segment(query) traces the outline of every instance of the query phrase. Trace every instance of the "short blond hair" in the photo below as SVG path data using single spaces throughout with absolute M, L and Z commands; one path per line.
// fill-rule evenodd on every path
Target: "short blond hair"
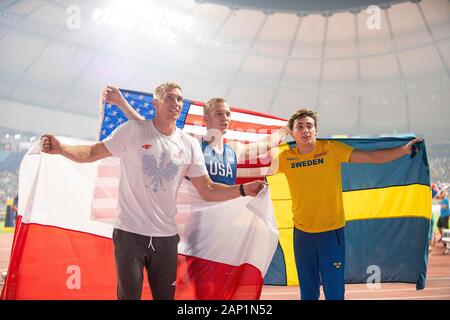
M 222 103 L 226 103 L 226 100 L 224 98 L 220 98 L 220 97 L 218 98 L 212 98 L 206 102 L 206 103 L 203 110 L 204 115 L 206 115 L 209 110 L 215 106 L 217 104 Z
M 317 127 L 318 113 L 314 111 L 307 109 L 300 109 L 297 111 L 291 116 L 288 122 L 288 126 L 291 131 L 293 130 L 294 122 L 298 119 L 300 119 L 306 117 L 311 117 L 314 121 L 314 125 L 316 129 Z
M 169 90 L 176 89 L 180 89 L 178 90 L 182 91 L 181 86 L 174 82 L 167 82 L 162 84 L 161 84 L 155 88 L 154 93 L 154 98 L 158 100 L 158 101 L 162 101 L 162 99 L 165 93 Z

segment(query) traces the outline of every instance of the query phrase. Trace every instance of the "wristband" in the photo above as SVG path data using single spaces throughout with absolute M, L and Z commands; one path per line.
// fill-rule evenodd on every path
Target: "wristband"
M 244 190 L 243 184 L 240 184 L 239 189 L 241 196 L 245 197 L 247 195 Z

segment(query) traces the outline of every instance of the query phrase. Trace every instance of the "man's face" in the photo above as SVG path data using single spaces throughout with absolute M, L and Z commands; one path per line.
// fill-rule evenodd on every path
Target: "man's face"
M 177 88 L 173 88 L 175 89 L 170 89 L 166 90 L 163 96 L 160 101 L 156 99 L 154 100 L 154 104 L 157 115 L 160 119 L 162 119 L 169 121 L 176 121 L 180 114 L 183 104 L 183 99 L 182 92 Z
M 315 122 L 313 118 L 307 116 L 294 121 L 292 133 L 295 140 L 298 144 L 314 144 L 316 141 L 317 130 L 315 126 Z
M 227 103 L 216 103 L 213 107 L 208 110 L 204 117 L 207 124 L 207 129 L 214 129 L 219 130 L 223 134 L 225 134 L 229 126 L 231 119 L 231 113 L 230 108 Z

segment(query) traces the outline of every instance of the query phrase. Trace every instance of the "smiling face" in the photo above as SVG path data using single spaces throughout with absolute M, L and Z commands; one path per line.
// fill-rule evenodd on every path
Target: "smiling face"
M 292 131 L 293 136 L 298 146 L 313 145 L 316 143 L 317 130 L 315 120 L 309 116 L 305 116 L 294 121 Z
M 156 94 L 153 102 L 156 112 L 158 118 L 165 121 L 176 121 L 180 114 L 183 104 L 183 98 L 182 93 L 180 89 L 176 87 L 172 88 L 169 87 L 162 91 L 161 95 L 158 98 Z
M 207 125 L 207 129 L 213 129 L 218 130 L 224 135 L 228 129 L 231 119 L 231 111 L 229 105 L 222 99 L 211 99 L 207 104 L 204 115 L 204 119 Z

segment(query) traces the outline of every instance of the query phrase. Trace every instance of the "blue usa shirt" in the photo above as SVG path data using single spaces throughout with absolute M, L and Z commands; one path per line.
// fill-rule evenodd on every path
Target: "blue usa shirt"
M 202 145 L 201 145 L 205 160 L 206 167 L 210 177 L 213 182 L 220 183 L 228 185 L 233 185 L 236 183 L 237 165 L 237 157 L 235 151 L 228 145 L 224 143 L 224 148 L 221 154 L 217 153 L 208 143 L 207 141 L 202 141 Z

